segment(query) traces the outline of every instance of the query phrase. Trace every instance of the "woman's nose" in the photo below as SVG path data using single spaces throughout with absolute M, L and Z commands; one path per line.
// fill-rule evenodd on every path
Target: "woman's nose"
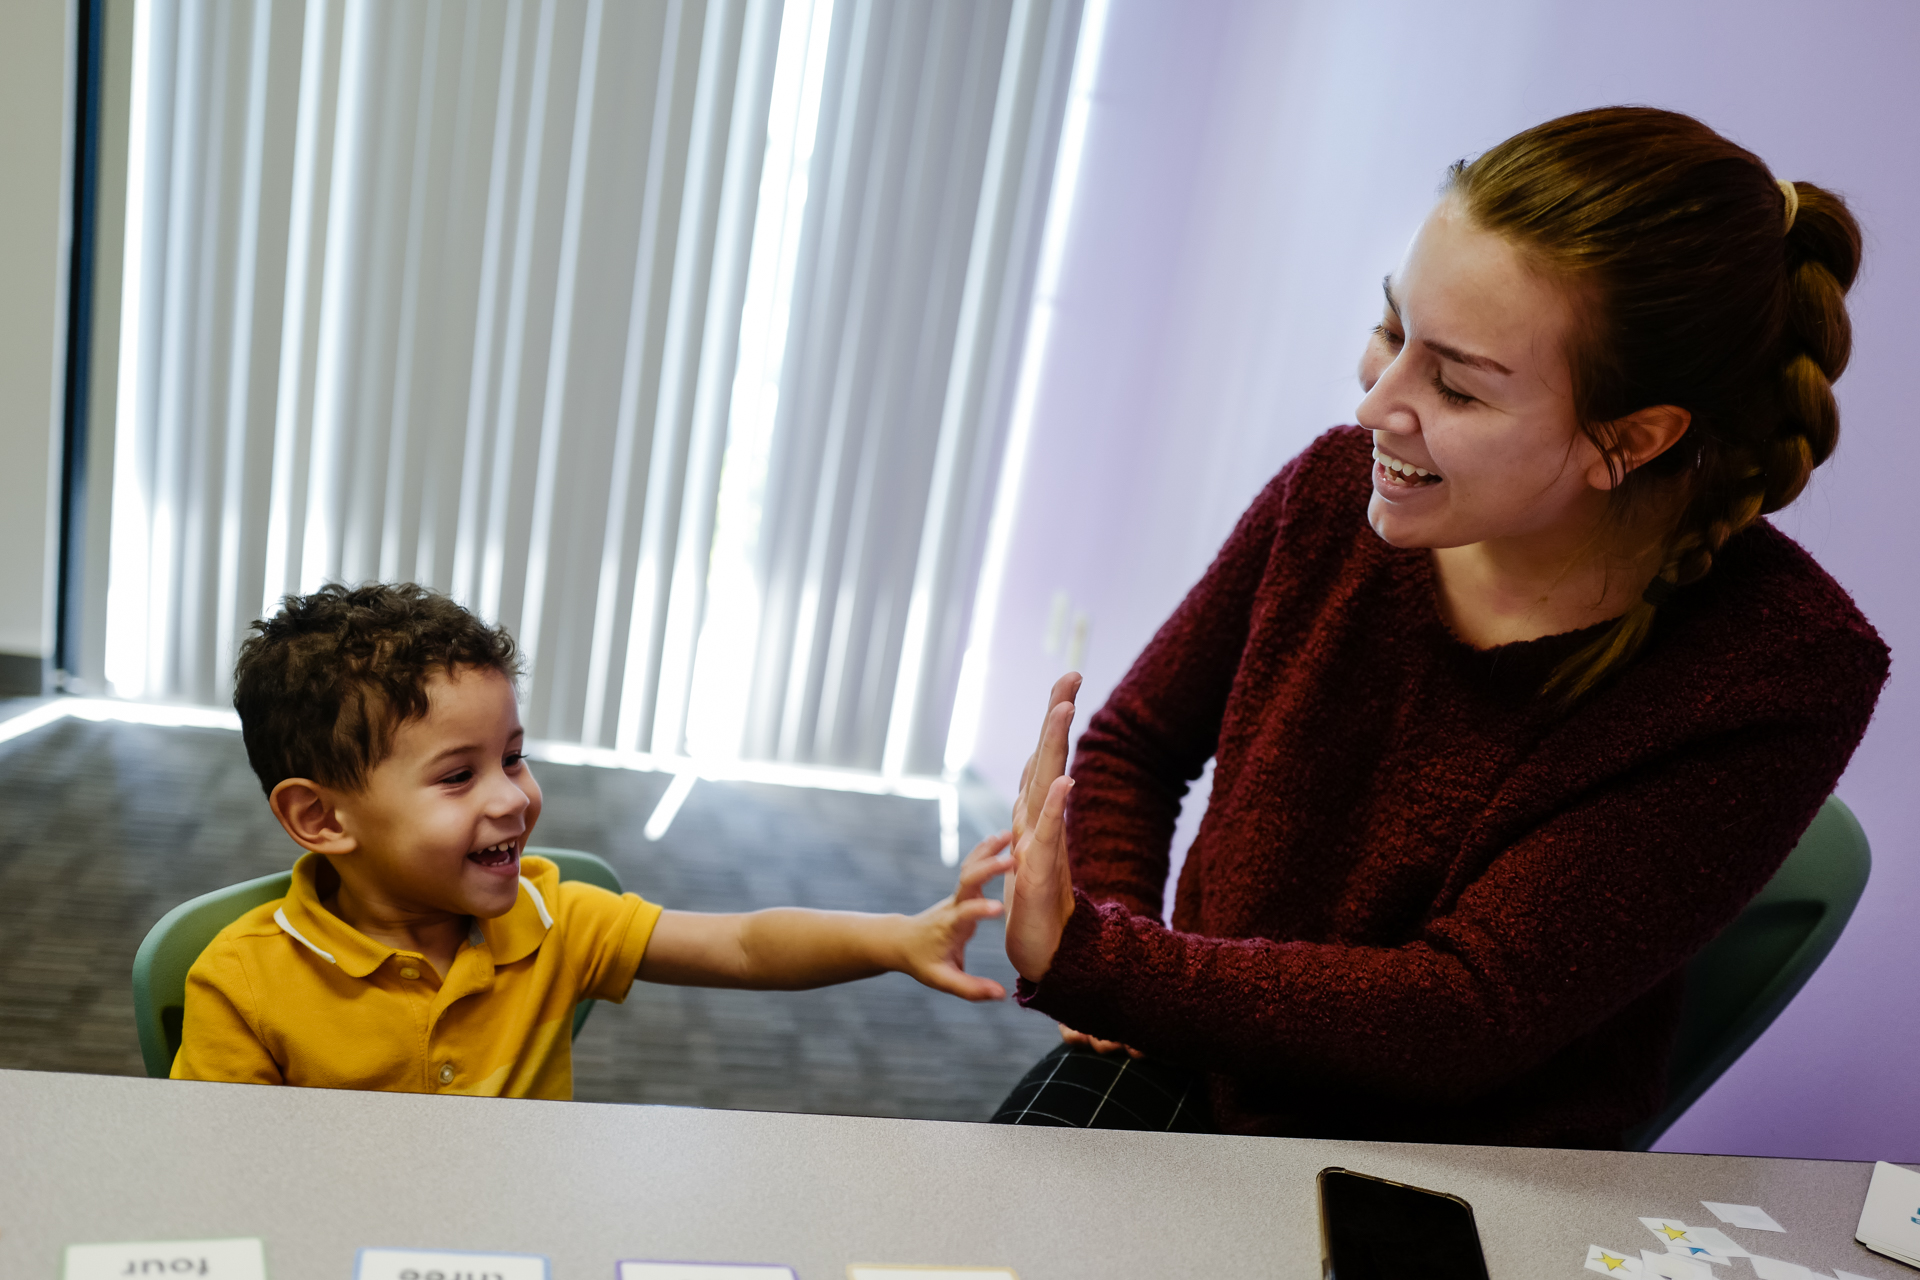
M 1421 426 L 1418 415 L 1403 394 L 1402 361 L 1397 358 L 1378 371 L 1370 385 L 1366 385 L 1365 376 L 1369 371 L 1363 368 L 1363 383 L 1366 387 L 1364 396 L 1356 410 L 1356 422 L 1367 429 L 1405 435 L 1417 432 Z

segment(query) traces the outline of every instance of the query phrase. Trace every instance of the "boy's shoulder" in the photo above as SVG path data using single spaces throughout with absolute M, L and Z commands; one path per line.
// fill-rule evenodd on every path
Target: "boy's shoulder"
M 203 961 L 218 952 L 231 953 L 248 950 L 256 941 L 286 938 L 286 932 L 279 922 L 286 900 L 284 896 L 251 908 L 223 927 L 206 946 L 199 957 Z
M 522 856 L 521 867 L 524 894 L 532 899 L 537 909 L 557 921 L 578 910 L 591 912 L 615 908 L 628 893 L 612 890 L 587 880 L 563 877 L 558 864 L 549 858 L 530 853 Z
M 242 1006 L 250 1006 L 256 989 L 284 967 L 285 958 L 277 954 L 281 948 L 293 942 L 280 922 L 284 917 L 285 897 L 273 899 L 247 910 L 219 930 L 190 966 L 187 978 L 189 985 L 199 984 L 224 993 L 225 997 Z

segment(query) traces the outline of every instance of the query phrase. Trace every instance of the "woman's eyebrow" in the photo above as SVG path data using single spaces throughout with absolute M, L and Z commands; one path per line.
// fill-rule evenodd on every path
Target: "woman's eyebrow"
M 1502 364 L 1487 357 L 1470 354 L 1448 345 L 1429 339 L 1422 339 L 1422 345 L 1447 360 L 1480 370 L 1511 376 L 1512 371 Z M 1392 289 L 1392 278 L 1390 274 L 1381 280 L 1386 306 L 1397 320 L 1402 317 Z
M 1487 357 L 1470 354 L 1444 344 L 1428 339 L 1422 339 L 1422 345 L 1447 360 L 1473 368 L 1509 376 L 1513 372 L 1507 367 Z

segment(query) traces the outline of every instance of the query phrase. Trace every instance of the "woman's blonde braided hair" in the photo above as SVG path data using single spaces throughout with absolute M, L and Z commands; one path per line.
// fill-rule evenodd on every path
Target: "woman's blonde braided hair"
M 1689 116 L 1651 108 L 1615 106 L 1549 120 L 1452 169 L 1448 187 L 1479 225 L 1506 236 L 1569 284 L 1578 315 L 1570 358 L 1581 427 L 1614 464 L 1610 424 L 1641 408 L 1671 403 L 1692 413 L 1689 431 L 1677 445 L 1626 477 L 1614 491 L 1617 503 L 1633 503 L 1657 491 L 1681 493 L 1661 567 L 1646 592 L 1604 635 L 1568 659 L 1548 683 L 1573 701 L 1630 660 L 1647 641 L 1657 609 L 1678 590 L 1704 578 L 1727 541 L 1761 517 L 1791 503 L 1838 442 L 1839 416 L 1831 385 L 1847 365 L 1852 337 L 1844 299 L 1860 266 L 1861 232 L 1840 196 L 1811 183 L 1776 183 L 1760 159 Z

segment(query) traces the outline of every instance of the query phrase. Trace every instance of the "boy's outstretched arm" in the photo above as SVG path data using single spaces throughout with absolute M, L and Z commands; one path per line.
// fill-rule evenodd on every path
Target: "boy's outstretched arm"
M 1009 869 L 1008 832 L 981 841 L 963 862 L 955 894 L 913 916 L 775 908 L 744 914 L 710 914 L 665 910 L 655 926 L 637 976 L 646 981 L 679 985 L 794 990 L 825 986 L 894 971 L 906 972 L 927 986 L 973 1001 L 1005 998 L 1002 984 L 964 972 L 964 952 L 979 920 L 1001 914 L 1002 903 L 984 896 L 984 884 Z

